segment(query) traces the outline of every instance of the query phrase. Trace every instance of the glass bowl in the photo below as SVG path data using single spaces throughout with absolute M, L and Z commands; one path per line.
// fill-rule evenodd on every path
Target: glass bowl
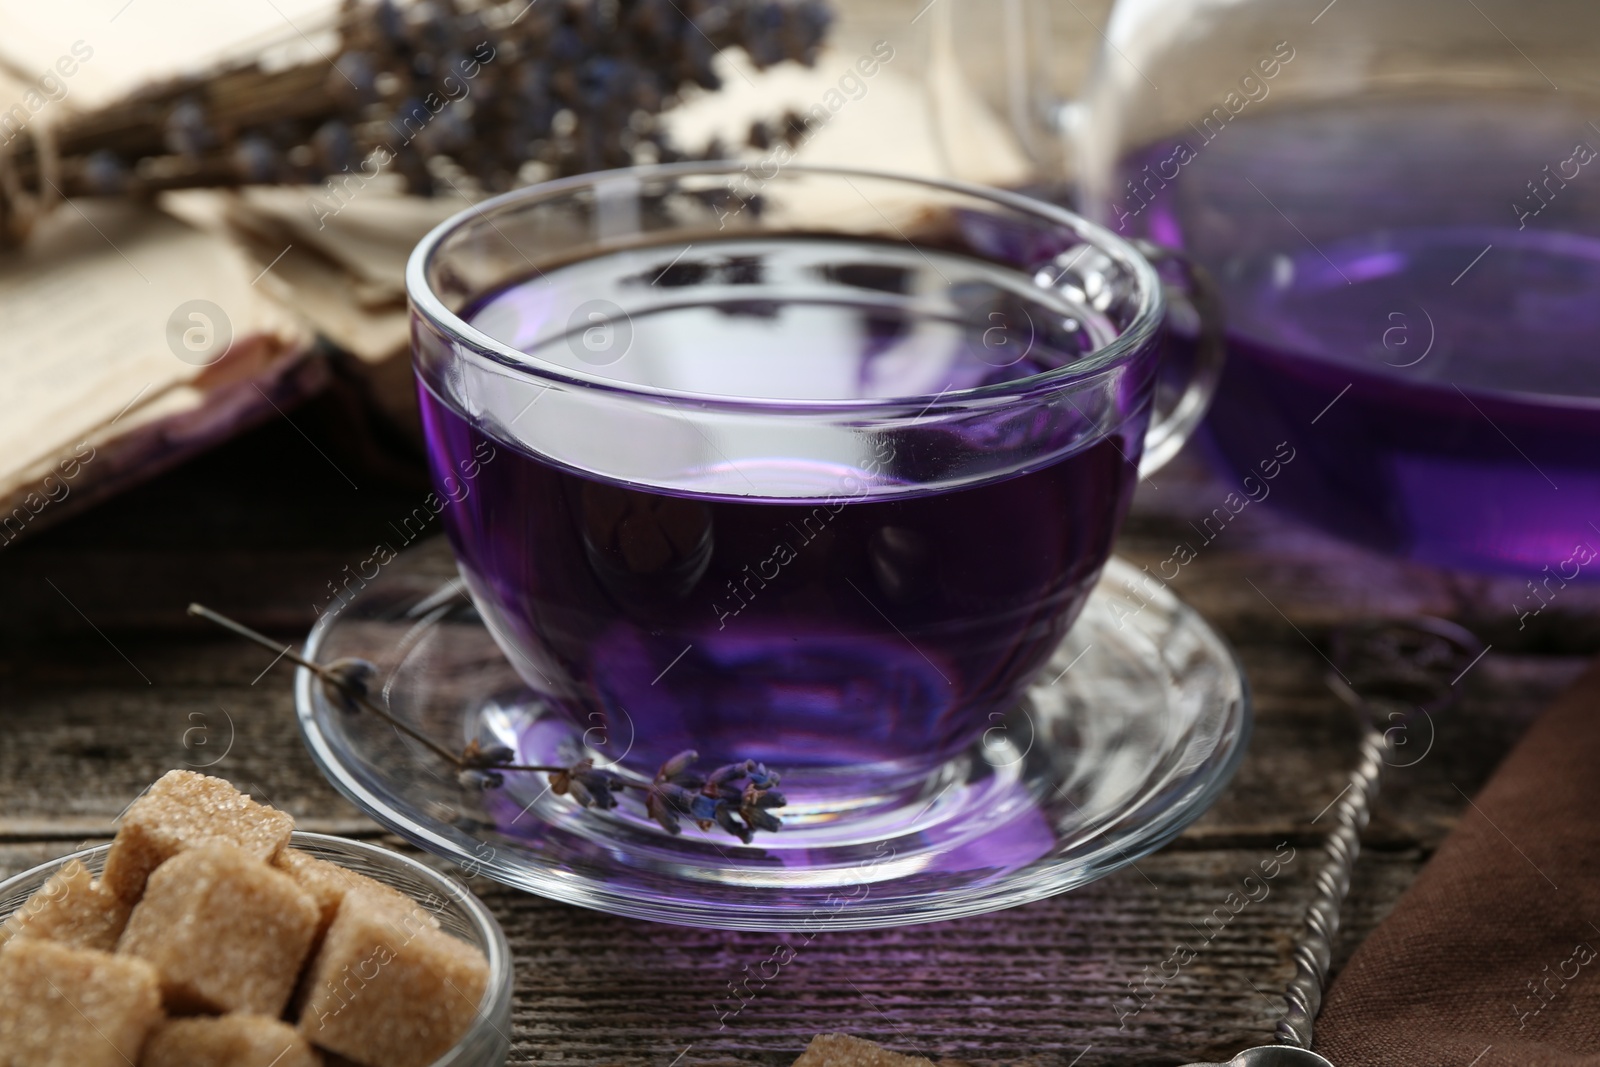
M 371 844 L 321 834 L 294 832 L 291 845 L 315 857 L 338 864 L 406 894 L 434 914 L 444 931 L 482 950 L 490 966 L 486 991 L 478 1008 L 478 1020 L 449 1052 L 434 1062 L 432 1067 L 503 1067 L 510 1048 L 510 1008 L 514 973 L 510 948 L 501 926 L 484 904 L 462 884 L 402 854 Z M 62 856 L 0 882 L 0 922 L 9 917 L 70 860 L 78 860 L 98 878 L 111 845 L 104 844 Z

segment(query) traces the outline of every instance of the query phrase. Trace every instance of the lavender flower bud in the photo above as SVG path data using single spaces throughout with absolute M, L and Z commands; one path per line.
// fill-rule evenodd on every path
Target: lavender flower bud
M 594 806 L 595 798 L 579 778 L 573 777 L 568 779 L 567 791 L 580 806 L 587 808 Z
M 352 657 L 345 657 L 333 661 L 325 666 L 322 679 L 324 694 L 344 712 L 353 713 L 360 711 L 358 700 L 369 696 L 371 682 L 376 678 L 377 670 L 375 665 L 366 660 Z
M 84 167 L 84 176 L 91 190 L 97 195 L 108 196 L 120 194 L 125 188 L 129 177 L 128 168 L 114 152 L 106 149 L 98 149 L 87 157 Z
M 271 141 L 259 135 L 248 135 L 241 139 L 234 149 L 232 156 L 233 165 L 241 180 L 250 183 L 260 184 L 272 182 L 278 177 L 280 162 L 278 151 Z
M 504 781 L 503 775 L 495 771 L 465 768 L 458 772 L 457 779 L 462 788 L 473 791 L 481 791 L 502 786 Z
M 335 174 L 353 168 L 359 163 L 355 140 L 350 128 L 342 121 L 332 120 L 321 125 L 312 136 L 311 144 L 319 165 L 324 172 Z
M 719 805 L 719 800 L 702 794 L 693 798 L 688 814 L 697 821 L 704 822 L 715 819 Z
M 781 821 L 766 811 L 758 807 L 748 807 L 741 809 L 741 815 L 752 828 L 769 832 L 775 832 L 781 829 L 782 825 Z
M 729 785 L 734 781 L 751 773 L 755 766 L 754 761 L 748 761 L 726 765 L 711 772 L 707 778 L 705 788 L 708 794 L 717 795 L 722 788 Z
M 750 844 L 753 836 L 749 828 L 738 820 L 734 811 L 725 805 L 719 805 L 716 814 L 716 821 L 723 829 L 737 837 L 745 844 Z
M 164 142 L 170 152 L 195 160 L 213 143 L 214 139 L 208 126 L 205 111 L 200 103 L 191 99 L 185 99 L 176 104 L 167 116 L 164 132 Z
M 698 758 L 698 752 L 691 749 L 683 751 L 672 757 L 664 763 L 658 772 L 657 781 L 666 781 L 677 777 L 689 768 Z
M 511 748 L 502 744 L 480 746 L 475 743 L 467 747 L 463 755 L 463 762 L 469 767 L 488 768 L 513 762 L 517 753 Z
M 617 779 L 607 772 L 596 770 L 586 770 L 575 775 L 575 780 L 583 785 L 591 796 L 592 804 L 595 808 L 606 809 L 616 808 L 617 804 L 613 791 L 617 786 Z
M 366 103 L 376 98 L 376 71 L 370 54 L 359 51 L 348 51 L 338 57 L 329 73 L 328 88 L 335 97 L 358 103 Z
M 391 48 L 405 44 L 405 21 L 404 17 L 392 0 L 378 0 L 372 15 L 371 23 Z
M 661 825 L 669 834 L 677 835 L 682 831 L 678 815 L 673 811 L 663 795 L 657 791 L 653 790 L 647 794 L 646 802 L 647 814 Z

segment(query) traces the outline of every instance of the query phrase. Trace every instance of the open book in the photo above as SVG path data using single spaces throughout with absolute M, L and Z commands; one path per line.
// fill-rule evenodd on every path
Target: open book
M 320 189 L 280 187 L 168 194 L 157 206 L 88 198 L 57 206 L 21 248 L 0 250 L 0 413 L 0 547 L 296 403 L 328 380 L 328 368 L 313 354 L 319 337 L 366 375 L 381 406 L 402 425 L 415 423 L 403 274 L 411 248 L 433 225 L 470 205 L 460 197 L 410 198 L 374 185 L 330 214 Z M 1002 129 L 948 80 L 929 92 L 931 49 L 878 40 L 867 18 L 853 31 L 842 25 L 812 69 L 787 64 L 758 73 L 737 53 L 722 54 L 725 90 L 687 101 L 667 117 L 680 144 L 739 143 L 753 120 L 844 102 L 798 146 L 795 159 L 1009 184 L 1026 179 L 1026 162 Z M 287 21 L 310 32 L 335 6 L 327 0 L 301 0 L 246 13 L 227 6 L 202 13 L 175 0 L 112 4 L 91 42 L 81 11 L 0 0 L 0 18 L 11 32 L 0 51 L 0 146 L 35 125 L 115 99 L 154 75 L 200 66 Z M 853 73 L 866 50 L 879 59 L 869 82 Z M 30 72 L 68 70 L 44 83 Z M 935 130 L 931 107 L 945 118 Z

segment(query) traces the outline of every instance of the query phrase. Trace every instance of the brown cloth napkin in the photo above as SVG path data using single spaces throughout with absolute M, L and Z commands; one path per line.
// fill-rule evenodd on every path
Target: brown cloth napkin
M 1598 662 L 1544 713 L 1496 772 L 1390 915 L 1358 949 L 1334 983 L 1316 1027 L 1315 1049 L 1338 1067 L 1505 1067 L 1571 1067 L 1600 1064 L 1600 668 Z

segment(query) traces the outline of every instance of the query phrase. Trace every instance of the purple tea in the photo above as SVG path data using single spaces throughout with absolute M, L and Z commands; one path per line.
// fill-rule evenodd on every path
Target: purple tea
M 1063 403 L 1053 410 L 1069 446 L 1006 478 L 962 479 L 957 463 L 985 443 L 923 429 L 908 443 L 885 434 L 858 463 L 830 463 L 802 453 L 652 485 L 632 484 L 530 448 L 520 430 L 543 414 L 536 405 L 512 428 L 466 417 L 445 383 L 422 379 L 419 394 L 436 482 L 471 469 L 473 485 L 443 512 L 452 548 L 491 627 L 528 684 L 563 706 L 576 725 L 604 724 L 611 757 L 629 746 L 625 766 L 647 773 L 680 749 L 697 748 L 704 764 L 755 757 L 790 771 L 875 764 L 924 769 L 978 736 L 1018 695 L 1060 642 L 1093 586 L 1127 505 L 1148 417 L 1147 402 L 1118 398 L 1112 432 L 1083 433 L 1083 415 Z M 594 290 L 598 279 L 636 273 L 634 284 L 673 290 L 669 307 L 594 328 L 630 331 L 625 355 L 590 357 L 580 334 L 539 354 L 637 385 L 784 402 L 924 395 L 1013 380 L 1076 361 L 1104 343 L 1106 326 L 1094 310 L 1065 321 L 1040 306 L 1027 351 L 997 352 L 994 309 L 1026 307 L 1026 291 L 1000 282 L 1000 269 L 951 253 L 836 239 L 779 237 L 664 247 L 643 272 L 598 257 L 484 295 L 462 317 L 513 346 L 541 323 L 552 286 Z M 940 318 L 914 302 L 929 292 L 956 293 L 962 314 Z
M 1108 214 L 1114 228 L 1187 250 L 1219 280 L 1227 308 L 1230 356 L 1206 432 L 1225 465 L 1243 478 L 1287 439 L 1299 454 L 1292 473 L 1274 484 L 1271 498 L 1287 510 L 1341 536 L 1385 551 L 1449 565 L 1594 580 L 1600 539 L 1600 157 L 1600 134 L 1579 114 L 1533 98 L 1464 103 L 1430 100 L 1285 109 L 1186 132 L 1128 156 Z

